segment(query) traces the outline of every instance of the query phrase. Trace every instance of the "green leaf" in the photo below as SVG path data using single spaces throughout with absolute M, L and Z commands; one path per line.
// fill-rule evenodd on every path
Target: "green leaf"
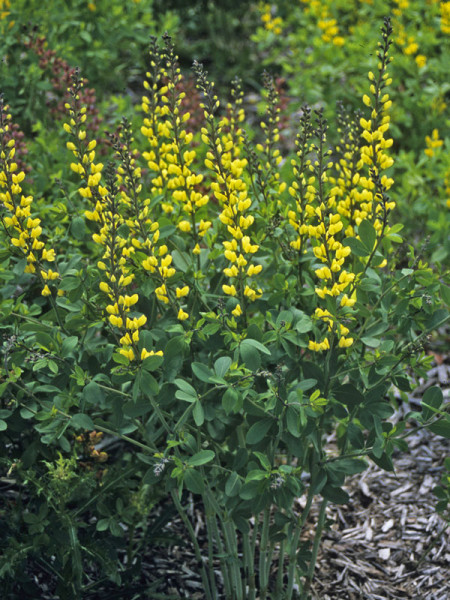
M 361 340 L 366 346 L 373 348 L 377 348 L 380 344 L 381 343 L 379 339 L 377 338 L 371 337 L 365 336 L 367 337 L 362 337 Z
M 148 371 L 143 369 L 141 372 L 141 376 L 140 389 L 147 397 L 156 396 L 159 392 L 159 385 L 157 381 Z
M 182 253 L 177 250 L 172 250 L 171 254 L 175 265 L 176 269 L 181 272 L 186 273 L 190 268 L 188 255 L 186 253 Z
M 253 345 L 245 344 L 242 342 L 240 347 L 240 351 L 241 357 L 244 363 L 247 368 L 254 372 L 260 368 L 261 364 L 261 358 L 259 353 Z
M 81 278 L 67 275 L 62 277 L 62 280 L 59 286 L 59 288 L 63 290 L 68 292 L 79 288 L 82 283 L 82 282 Z
M 255 348 L 259 351 L 270 356 L 271 354 L 270 350 L 269 350 L 261 343 L 254 339 L 248 338 L 244 339 L 241 343 L 241 347 L 244 346 L 251 346 Z
M 367 469 L 368 465 L 364 460 L 355 458 L 343 458 L 338 460 L 330 462 L 327 466 L 333 470 L 339 471 L 346 474 L 346 475 L 350 475 L 362 472 Z
M 0 431 L 3 431 L 7 429 L 7 424 L 4 420 L 0 419 Z
M 196 402 L 198 400 L 197 396 L 194 396 L 189 393 L 184 392 L 180 390 L 177 390 L 175 394 L 176 398 L 187 402 L 192 403 Z
M 445 323 L 449 316 L 449 312 L 445 309 L 437 309 L 426 323 L 426 328 L 430 330 L 434 330 L 435 329 L 442 324 Z
M 198 379 L 203 382 L 209 383 L 212 375 L 213 377 L 213 372 L 205 365 L 202 363 L 195 362 L 191 364 L 191 366 L 193 372 Z
M 78 343 L 78 337 L 76 336 L 72 336 L 65 338 L 62 344 L 61 351 L 61 355 L 64 359 L 65 358 L 77 347 Z
M 77 240 L 82 241 L 87 233 L 87 229 L 85 224 L 85 220 L 82 217 L 78 216 L 72 219 L 70 228 L 72 234 Z
M 222 398 L 222 406 L 225 411 L 227 415 L 238 410 L 239 410 L 239 403 L 240 397 L 238 392 L 233 388 L 229 387 L 225 392 Z
M 83 391 L 83 396 L 85 401 L 91 404 L 98 405 L 103 401 L 104 394 L 98 384 L 92 381 L 86 385 Z
M 168 341 L 164 349 L 164 368 L 166 372 L 167 381 L 172 381 L 180 371 L 184 360 L 184 354 L 186 347 L 186 343 L 183 335 L 181 336 L 177 336 Z
M 227 356 L 224 356 L 217 359 L 214 364 L 214 368 L 215 372 L 218 377 L 224 377 L 224 376 L 228 371 L 232 363 L 232 362 L 231 358 Z
M 95 429 L 94 423 L 88 415 L 83 413 L 80 413 L 73 416 L 71 420 L 72 427 L 79 428 L 89 430 L 91 431 Z
M 164 360 L 164 356 L 156 355 L 156 354 L 146 358 L 142 363 L 142 368 L 147 371 L 151 372 L 157 370 Z
M 427 428 L 435 434 L 443 437 L 450 440 L 450 419 L 446 418 L 437 421 L 427 426 Z
M 312 330 L 313 326 L 313 323 L 311 318 L 307 315 L 303 313 L 298 321 L 296 322 L 295 327 L 296 330 L 299 334 L 306 333 Z
M 361 241 L 353 237 L 344 238 L 343 245 L 350 247 L 353 255 L 360 257 L 365 257 L 371 254 L 364 245 L 363 245 Z
M 291 435 L 296 438 L 300 437 L 300 416 L 298 410 L 292 406 L 288 406 L 286 413 L 286 421 L 287 429 Z
M 364 397 L 360 391 L 352 384 L 345 384 L 338 387 L 334 390 L 334 395 L 337 400 L 342 403 L 348 406 L 354 407 L 364 403 Z
M 194 405 L 193 412 L 193 416 L 195 424 L 199 427 L 203 425 L 205 417 L 204 416 L 204 411 L 202 405 L 198 400 Z
M 367 220 L 363 220 L 359 225 L 358 230 L 358 234 L 362 242 L 367 249 L 372 252 L 377 238 L 376 231 L 371 223 Z
M 106 531 L 109 527 L 109 518 L 103 518 L 98 521 L 96 525 L 96 530 L 99 531 Z
M 225 486 L 225 494 L 229 497 L 234 497 L 238 495 L 242 486 L 242 482 L 240 476 L 234 471 L 229 477 Z
M 423 396 L 421 401 L 423 418 L 425 421 L 431 418 L 435 413 L 432 408 L 436 409 L 440 408 L 443 402 L 443 394 L 441 389 L 437 386 L 432 386 L 426 390 Z
M 239 492 L 239 497 L 244 500 L 250 500 L 255 498 L 261 494 L 262 485 L 260 481 L 253 480 L 243 484 Z
M 445 285 L 446 284 L 441 284 L 440 288 L 441 294 L 441 296 L 445 304 L 450 307 L 450 287 Z
M 175 379 L 174 382 L 177 387 L 184 392 L 196 398 L 197 397 L 197 393 L 194 387 L 183 379 Z
M 215 452 L 211 450 L 203 450 L 198 452 L 191 457 L 187 460 L 187 464 L 191 466 L 198 466 L 203 465 L 213 460 L 215 456 Z
M 345 504 L 349 502 L 350 498 L 347 492 L 346 492 L 341 488 L 332 486 L 328 483 L 322 488 L 321 493 L 323 497 L 332 502 L 338 504 Z
M 309 378 L 310 379 L 304 379 L 300 381 L 297 385 L 297 389 L 304 391 L 307 391 L 312 388 L 317 384 L 317 380 Z
M 268 458 L 264 453 L 256 451 L 252 452 L 259 460 L 262 466 L 266 471 L 270 471 L 272 467 Z
M 266 436 L 272 425 L 274 421 L 271 419 L 266 418 L 256 422 L 252 425 L 247 433 L 246 438 L 246 442 L 253 445 L 258 443 Z

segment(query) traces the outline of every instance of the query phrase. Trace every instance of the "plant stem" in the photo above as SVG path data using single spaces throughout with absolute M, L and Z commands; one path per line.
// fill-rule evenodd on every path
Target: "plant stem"
M 291 542 L 290 543 L 288 577 L 288 583 L 286 596 L 286 600 L 291 600 L 292 598 L 296 568 L 296 553 L 299 541 L 300 535 L 310 511 L 314 496 L 315 482 L 316 478 L 314 472 L 311 478 L 311 480 L 305 507 L 301 514 L 298 518 L 295 526 Z
M 318 552 L 321 539 L 326 517 L 326 509 L 328 502 L 325 498 L 322 501 L 318 519 L 318 521 L 313 544 L 312 555 L 310 560 L 308 572 L 307 574 L 303 591 L 303 594 L 308 594 L 314 575 Z
M 256 596 L 256 584 L 255 580 L 254 557 L 254 546 L 250 542 L 250 538 L 249 533 L 243 533 L 243 548 L 244 568 L 246 575 L 246 585 L 248 586 L 247 593 L 247 600 L 255 600 Z
M 225 550 L 219 528 L 216 519 L 217 515 L 222 523 L 224 523 L 214 499 L 214 497 L 209 488 L 203 496 L 208 517 L 207 526 L 211 534 L 211 539 L 215 540 L 220 558 L 221 571 L 223 576 L 226 600 L 233 600 L 232 592 L 231 577 L 225 554 Z
M 284 539 L 280 542 L 278 564 L 278 568 L 275 594 L 276 598 L 282 598 L 283 588 L 284 566 L 285 545 L 285 541 Z
M 206 598 L 206 600 L 217 600 L 212 595 L 209 583 L 208 575 L 205 568 L 202 558 L 199 545 L 193 528 L 177 495 L 177 491 L 172 489 L 171 495 L 176 508 L 186 527 L 194 547 L 195 555 L 201 570 L 201 574 Z
M 242 584 L 242 579 L 240 569 L 240 565 L 237 548 L 236 537 L 236 530 L 232 520 L 227 516 L 223 523 L 224 536 L 227 552 L 229 556 L 229 560 L 231 565 L 230 571 L 233 597 L 232 595 L 233 600 L 244 600 Z
M 263 521 L 260 544 L 259 565 L 259 576 L 260 600 L 266 600 L 268 589 L 269 576 L 268 559 L 269 549 L 268 547 L 269 543 L 268 536 L 269 530 L 270 508 L 266 507 L 263 514 Z

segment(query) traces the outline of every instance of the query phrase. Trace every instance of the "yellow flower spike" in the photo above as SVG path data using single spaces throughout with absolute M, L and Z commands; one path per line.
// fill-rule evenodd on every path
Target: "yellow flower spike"
M 51 291 L 47 284 L 46 284 L 42 290 L 41 293 L 41 295 L 45 297 L 45 296 L 49 296 L 51 295 Z

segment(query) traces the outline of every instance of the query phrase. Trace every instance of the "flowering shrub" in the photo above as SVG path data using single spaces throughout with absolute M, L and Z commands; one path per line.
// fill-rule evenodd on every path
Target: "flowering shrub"
M 72 75 L 64 127 L 73 188 L 64 192 L 72 212 L 55 233 L 35 213 L 33 197 L 25 191 L 26 177 L 15 161 L 15 142 L 8 135 L 11 118 L 3 105 L 0 132 L 0 193 L 3 253 L 1 326 L 5 334 L 1 372 L 0 434 L 6 453 L 2 461 L 20 489 L 20 510 L 11 502 L 4 511 L 12 514 L 1 534 L 7 559 L 1 573 L 10 589 L 26 576 L 26 565 L 34 560 L 57 575 L 59 593 L 74 599 L 96 584 L 84 567 L 94 561 L 117 585 L 121 581 L 114 563 L 120 551 L 126 552 L 129 578 L 146 538 L 148 510 L 160 498 L 168 498 L 183 520 L 195 549 L 206 598 L 250 599 L 306 597 L 313 574 L 328 502 L 346 503 L 345 476 L 365 470 L 368 458 L 389 471 L 394 448 L 407 449 L 406 420 L 393 425 L 392 386 L 407 393 L 417 375 L 425 375 L 430 359 L 424 351 L 428 335 L 446 321 L 449 289 L 409 246 L 406 256 L 397 257 L 401 225 L 392 225 L 391 128 L 390 23 L 387 19 L 358 113 L 341 106 L 333 145 L 323 110 L 301 107 L 294 153 L 288 161 L 279 150 L 279 97 L 270 74 L 263 77 L 267 97 L 260 144 L 252 143 L 239 80 L 233 83 L 231 103 L 222 104 L 202 64 L 193 65 L 205 119 L 193 133 L 174 47 L 169 36 L 151 42 L 140 133 L 124 118 L 119 132 L 111 137 L 113 155 L 106 164 L 99 160 L 97 142 L 87 128 L 87 107 L 82 105 L 84 83 L 77 69 Z M 449 421 L 440 389 L 432 387 L 425 394 L 423 410 L 413 417 L 440 435 L 449 436 Z M 186 509 L 186 493 L 192 493 L 204 507 L 209 556 L 203 556 Z M 309 545 L 299 539 L 316 495 L 322 499 L 316 535 Z M 300 516 L 293 509 L 294 498 L 306 494 L 306 506 Z M 336 434 L 337 450 L 326 446 L 330 431 Z M 276 580 L 268 579 L 275 559 L 278 564 Z M 107 440 L 120 444 L 118 451 L 102 445 Z M 53 538 L 46 533 L 49 525 L 60 533 Z M 215 576 L 219 563 L 224 589 Z
M 417 181 L 417 168 L 423 168 L 427 172 L 425 185 L 442 190 L 444 178 L 430 165 L 426 165 L 423 160 L 424 141 L 436 128 L 441 131 L 448 98 L 447 58 L 449 51 L 448 2 L 413 0 L 346 2 L 331 2 L 327 0 L 299 0 L 295 3 L 281 2 L 260 6 L 261 24 L 253 37 L 264 65 L 286 79 L 290 96 L 315 105 L 324 104 L 325 114 L 331 121 L 336 113 L 336 102 L 344 100 L 348 105 L 356 108 L 355 100 L 360 96 L 354 90 L 361 91 L 362 75 L 370 69 L 370 46 L 376 32 L 372 26 L 373 21 L 392 11 L 393 42 L 391 71 L 395 83 L 389 91 L 393 104 L 393 132 L 395 139 L 395 154 L 403 154 L 393 167 L 392 176 L 398 185 L 392 190 L 392 198 L 397 204 L 397 211 L 393 218 L 404 225 L 408 237 L 416 236 L 415 244 L 428 236 L 432 238 L 425 251 L 435 264 L 449 258 L 448 237 L 444 231 L 449 227 L 450 216 L 446 210 L 445 197 L 436 203 L 434 193 L 416 194 L 410 182 Z M 427 218 L 419 233 L 416 227 L 417 221 L 422 219 L 425 213 Z M 291 114 L 296 107 L 292 102 Z

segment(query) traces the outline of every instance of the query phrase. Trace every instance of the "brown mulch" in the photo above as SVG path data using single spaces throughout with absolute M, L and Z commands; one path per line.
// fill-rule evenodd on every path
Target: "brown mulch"
M 317 600 L 383 600 L 392 599 L 433 600 L 447 600 L 450 596 L 450 548 L 448 541 L 450 526 L 435 511 L 436 499 L 431 491 L 441 478 L 443 457 L 448 453 L 448 445 L 441 439 L 421 429 L 410 442 L 410 454 L 398 456 L 394 461 L 395 473 L 387 473 L 372 464 L 366 472 L 349 480 L 346 488 L 350 496 L 350 503 L 344 506 L 330 505 L 327 515 L 335 521 L 330 531 L 325 533 L 316 569 L 316 575 L 312 588 Z

